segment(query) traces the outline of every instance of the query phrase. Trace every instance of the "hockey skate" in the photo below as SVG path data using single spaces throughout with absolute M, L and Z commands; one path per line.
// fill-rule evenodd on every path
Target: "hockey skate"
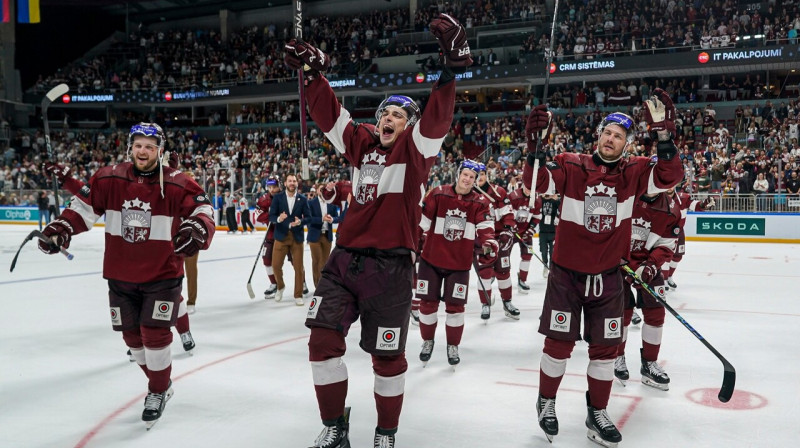
M 633 325 L 637 326 L 641 323 L 642 319 L 636 311 L 634 309 L 632 317 L 631 322 Z
M 602 446 L 609 448 L 615 448 L 622 439 L 622 436 L 608 415 L 605 409 L 597 409 L 591 405 L 588 390 L 586 394 L 587 409 L 588 413 L 585 423 L 588 429 L 587 436 L 590 440 Z
M 411 318 L 411 323 L 416 326 L 419 326 L 419 310 L 411 310 L 410 316 Z
M 624 355 L 616 357 L 614 365 L 614 374 L 621 384 L 621 385 L 626 386 L 626 382 L 629 378 L 629 371 L 626 364 L 626 360 Z
M 490 307 L 488 304 L 483 304 L 482 307 L 481 312 L 481 316 L 480 314 L 481 319 L 485 321 L 485 324 L 489 319 L 491 314 Z
M 677 289 L 677 284 L 673 281 L 671 277 L 666 280 L 666 282 L 667 286 L 671 289 Z
M 313 446 L 309 448 L 350 448 L 351 446 L 349 440 L 349 423 L 350 407 L 346 407 L 342 416 L 340 417 L 330 426 L 326 425 L 315 441 Z
M 148 392 L 145 398 L 144 409 L 142 414 L 142 418 L 148 431 L 157 423 L 161 416 L 167 402 L 173 396 L 172 381 L 170 380 L 167 390 L 161 393 L 156 393 Z
M 641 360 L 642 365 L 640 372 L 642 376 L 641 382 L 645 385 L 664 391 L 668 391 L 669 389 L 670 378 L 662 368 L 656 361 L 648 361 L 643 358 Z
M 503 306 L 505 314 L 508 317 L 519 321 L 520 315 L 520 311 L 511 303 L 511 299 L 507 301 L 502 301 Z
M 374 448 L 395 448 L 395 436 L 396 430 L 385 430 L 376 426 L 374 442 Z
M 527 295 L 530 290 L 530 288 L 526 283 L 521 277 L 522 276 L 518 275 L 518 292 L 523 295 Z
M 129 362 L 136 362 L 136 360 L 132 353 L 130 349 L 128 349 L 127 354 L 129 358 Z
M 268 289 L 264 291 L 264 299 L 267 300 L 272 299 L 274 298 L 277 291 L 277 286 L 273 283 Z
M 448 362 L 453 368 L 455 371 L 455 366 L 459 364 L 460 362 L 459 350 L 457 345 L 447 345 L 447 352 Z
M 543 268 L 543 278 L 546 279 L 548 278 L 550 270 L 545 266 Z
M 557 417 L 555 411 L 555 398 L 548 399 L 539 394 L 537 402 L 537 414 L 540 428 L 544 431 L 548 441 L 552 443 L 553 437 L 558 434 L 559 429 Z
M 303 297 L 308 297 L 309 295 L 309 290 L 305 281 L 303 283 L 303 293 L 302 291 Z
M 183 346 L 184 350 L 190 354 L 192 354 L 192 351 L 195 347 L 195 343 L 190 331 L 180 334 L 181 341 Z
M 424 340 L 421 351 L 419 356 L 420 360 L 424 363 L 423 368 L 431 358 L 432 352 L 434 345 L 435 340 Z

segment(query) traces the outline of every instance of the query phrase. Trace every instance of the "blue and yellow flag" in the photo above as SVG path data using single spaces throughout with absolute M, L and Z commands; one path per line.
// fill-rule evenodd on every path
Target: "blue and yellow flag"
M 19 0 L 17 6 L 17 19 L 18 23 L 40 23 L 40 9 L 39 0 Z

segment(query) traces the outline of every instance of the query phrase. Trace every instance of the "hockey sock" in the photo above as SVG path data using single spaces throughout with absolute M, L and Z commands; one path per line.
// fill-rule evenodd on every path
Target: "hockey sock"
M 662 307 L 644 308 L 642 311 L 644 322 L 642 326 L 642 357 L 647 360 L 652 361 L 656 361 L 660 350 L 660 346 L 662 339 L 663 327 L 665 316 L 665 309 Z
M 497 275 L 498 283 L 498 288 L 500 292 L 501 300 L 506 301 L 511 300 L 512 296 L 512 283 L 510 277 L 510 272 L 505 273 Z
M 617 349 L 617 356 L 624 356 L 625 352 L 626 345 L 628 332 L 628 328 L 631 322 L 633 313 L 633 308 L 626 308 L 623 312 L 623 332 L 622 341 L 619 345 Z
M 464 328 L 465 315 L 464 314 L 464 305 L 454 305 L 446 304 L 446 310 L 447 314 L 446 319 L 446 337 L 448 345 L 460 345 Z
M 530 257 L 528 257 L 528 259 L 523 258 L 520 264 L 519 269 L 519 278 L 523 281 L 527 281 L 527 279 L 530 263 Z
M 540 364 L 540 392 L 544 398 L 555 398 L 557 392 L 566 370 L 566 363 L 575 345 L 575 341 L 562 341 L 547 337 L 545 339 L 543 353 Z
M 423 340 L 433 340 L 434 338 L 438 320 L 437 313 L 439 301 L 424 300 L 420 305 L 419 325 L 420 329 L 420 334 Z
M 189 318 L 187 311 L 187 307 L 185 302 L 182 296 L 179 306 L 178 313 L 178 317 L 175 325 L 179 335 L 190 331 L 190 327 Z
M 399 355 L 391 356 L 372 356 L 373 366 L 375 376 L 374 387 L 374 394 L 378 418 L 378 427 L 390 429 L 398 427 L 403 402 L 405 381 L 405 372 L 407 368 L 407 363 L 404 352 Z
M 329 329 L 313 327 L 309 339 L 309 359 L 311 363 L 313 380 L 321 418 L 325 421 L 334 421 L 343 414 L 348 388 L 348 375 L 347 368 L 342 358 L 346 348 L 343 332 Z
M 605 409 L 608 403 L 612 386 L 612 382 L 614 377 L 614 361 L 617 355 L 617 346 L 605 346 L 594 344 L 590 344 L 589 349 L 589 356 L 590 360 L 587 370 L 587 376 L 588 388 L 591 405 L 598 409 Z
M 170 345 L 173 339 L 171 328 L 142 326 L 140 328 L 142 341 L 144 346 L 145 358 L 146 364 L 148 369 L 149 387 L 150 392 L 159 393 L 166 391 L 169 385 L 171 370 L 171 354 Z

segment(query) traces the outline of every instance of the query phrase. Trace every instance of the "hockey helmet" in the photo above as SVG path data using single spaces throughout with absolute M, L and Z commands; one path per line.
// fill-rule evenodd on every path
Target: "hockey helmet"
M 157 141 L 157 145 L 162 152 L 164 148 L 166 139 L 162 129 L 157 123 L 151 123 L 141 122 L 131 127 L 128 140 L 128 150 L 131 150 L 134 138 L 137 135 L 141 135 L 149 137 L 154 137 Z
M 618 112 L 614 112 L 606 116 L 597 127 L 596 133 L 599 136 L 608 125 L 615 124 L 621 126 L 626 132 L 626 140 L 629 145 L 634 141 L 635 134 L 635 130 L 633 118 L 626 114 Z
M 386 108 L 390 106 L 394 106 L 402 108 L 407 113 L 407 122 L 406 126 L 413 126 L 419 119 L 421 114 L 418 106 L 411 98 L 403 95 L 392 95 L 381 102 L 381 103 L 376 111 L 375 116 L 376 120 L 379 122 Z
M 468 159 L 465 159 L 460 165 L 458 169 L 458 173 L 460 174 L 462 170 L 467 169 L 474 171 L 477 177 L 481 171 L 485 171 L 485 167 L 482 163 Z

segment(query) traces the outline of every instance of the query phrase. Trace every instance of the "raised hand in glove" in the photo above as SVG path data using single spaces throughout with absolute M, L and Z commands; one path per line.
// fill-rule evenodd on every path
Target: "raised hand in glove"
M 54 243 L 49 245 L 46 241 L 38 240 L 38 248 L 46 254 L 54 254 L 59 253 L 59 248 L 68 248 L 70 244 L 72 232 L 72 226 L 67 222 L 61 219 L 56 219 L 43 229 L 42 234 Z
M 513 233 L 511 229 L 506 228 L 500 232 L 497 236 L 497 243 L 499 244 L 500 250 L 505 251 L 510 251 L 513 245 L 514 241 Z
M 539 140 L 543 143 L 549 140 L 549 137 L 553 127 L 552 117 L 552 113 L 548 110 L 546 105 L 538 105 L 532 109 L 528 117 L 525 129 L 526 133 L 526 140 L 528 152 L 531 153 L 535 152 Z
M 713 197 L 707 197 L 707 198 L 702 201 L 701 200 L 700 207 L 704 210 L 713 209 L 715 205 L 715 201 Z
M 63 184 L 67 178 L 71 177 L 71 168 L 58 164 L 53 163 L 48 161 L 43 163 L 42 170 L 49 176 L 55 175 L 59 183 Z
M 482 267 L 489 266 L 494 264 L 498 256 L 499 249 L 499 245 L 497 241 L 492 239 L 488 239 L 480 246 L 476 252 L 478 265 Z
M 183 220 L 177 232 L 172 239 L 175 254 L 185 257 L 191 257 L 198 253 L 198 251 L 204 247 L 208 236 L 208 232 L 204 224 L 201 220 L 194 217 L 190 217 Z
M 676 125 L 675 127 L 676 111 L 674 105 L 668 93 L 660 88 L 653 90 L 653 96 L 645 102 L 644 114 L 647 125 L 648 131 L 656 136 L 659 141 L 667 141 L 672 139 L 676 134 Z
M 431 32 L 437 40 L 442 52 L 442 64 L 450 68 L 459 68 L 463 70 L 472 65 L 473 61 L 470 54 L 470 49 L 463 26 L 448 14 L 440 14 L 437 18 L 433 19 L 429 26 Z
M 301 40 L 293 39 L 284 45 L 285 54 L 284 61 L 291 69 L 295 70 L 302 69 L 306 72 L 326 72 L 330 67 L 330 58 L 325 53 L 311 45 Z

